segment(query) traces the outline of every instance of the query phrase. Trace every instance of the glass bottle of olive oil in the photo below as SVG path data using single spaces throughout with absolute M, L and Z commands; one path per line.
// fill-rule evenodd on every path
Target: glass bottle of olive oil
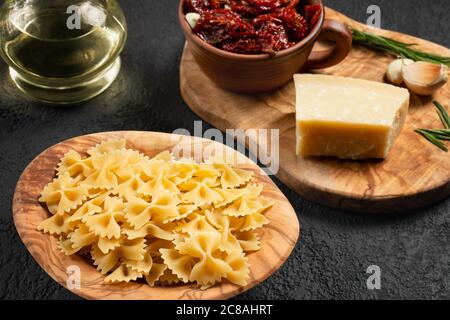
M 125 44 L 127 32 L 124 15 L 116 0 L 91 0 L 87 1 L 51 0 L 6 0 L 0 14 L 0 54 L 9 66 L 11 78 L 20 89 L 35 98 L 50 103 L 65 104 L 79 102 L 92 98 L 107 89 L 119 73 L 120 67 L 120 54 Z

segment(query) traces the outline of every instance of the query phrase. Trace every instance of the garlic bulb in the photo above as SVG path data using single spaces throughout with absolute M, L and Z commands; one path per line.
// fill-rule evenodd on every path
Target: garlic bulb
M 413 92 L 420 95 L 431 95 L 438 90 L 447 83 L 448 79 L 448 69 L 446 66 L 424 62 L 417 62 L 407 65 L 403 65 L 402 71 L 403 79 L 408 89 Z
M 406 65 L 414 63 L 414 61 L 409 59 L 398 59 L 389 64 L 389 65 L 386 72 L 386 76 L 389 81 L 393 84 L 397 85 L 401 85 L 403 82 L 403 77 L 402 73 L 403 65 Z

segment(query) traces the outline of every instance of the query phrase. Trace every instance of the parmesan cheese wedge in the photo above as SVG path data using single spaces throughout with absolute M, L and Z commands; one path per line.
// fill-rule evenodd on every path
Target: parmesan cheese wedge
M 322 75 L 300 74 L 294 76 L 296 88 L 296 100 L 297 154 L 301 156 L 331 156 L 343 159 L 353 159 L 386 158 L 403 127 L 408 113 L 410 95 L 408 90 L 394 86 L 382 83 L 350 78 Z

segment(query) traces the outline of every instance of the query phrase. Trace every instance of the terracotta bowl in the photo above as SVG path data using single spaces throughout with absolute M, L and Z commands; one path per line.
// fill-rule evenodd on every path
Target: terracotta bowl
M 279 52 L 272 56 L 268 54 L 248 55 L 231 53 L 217 48 L 204 41 L 194 33 L 185 18 L 184 0 L 181 0 L 179 6 L 179 21 L 196 62 L 207 76 L 219 87 L 239 93 L 256 93 L 272 91 L 284 85 L 292 79 L 293 75 L 303 69 L 320 69 L 335 65 L 342 61 L 350 52 L 352 43 L 352 35 L 345 25 L 338 21 L 325 19 L 325 9 L 321 0 L 308 0 L 307 4 L 320 4 L 323 9 L 319 22 L 306 38 L 291 48 Z M 334 49 L 312 53 L 314 43 L 319 40 L 334 42 Z

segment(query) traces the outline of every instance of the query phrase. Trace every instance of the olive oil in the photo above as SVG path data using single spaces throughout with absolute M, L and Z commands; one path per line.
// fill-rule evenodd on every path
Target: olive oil
M 71 103 L 85 100 L 97 95 L 108 87 L 115 79 L 120 69 L 120 60 L 119 55 L 124 45 L 126 37 L 126 28 L 123 16 L 116 16 L 106 8 L 89 1 L 75 13 L 80 15 L 78 25 L 71 26 L 68 22 L 70 18 L 66 8 L 51 7 L 35 12 L 26 7 L 9 16 L 8 24 L 14 30 L 7 39 L 3 39 L 1 54 L 10 67 L 11 76 L 19 88 L 38 99 L 49 102 L 58 103 Z

